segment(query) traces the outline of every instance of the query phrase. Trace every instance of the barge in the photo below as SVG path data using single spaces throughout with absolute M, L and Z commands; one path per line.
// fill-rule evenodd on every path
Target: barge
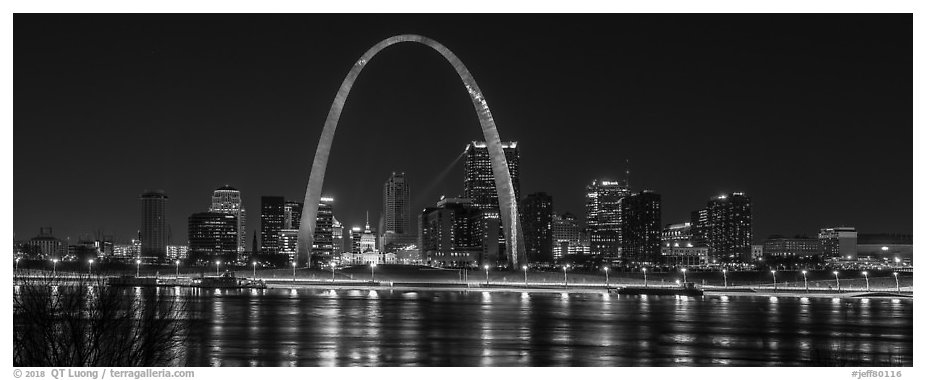
M 696 287 L 694 283 L 690 282 L 686 282 L 677 287 L 624 287 L 617 289 L 617 294 L 622 295 L 672 295 L 695 296 L 700 296 L 704 294 L 703 290 Z

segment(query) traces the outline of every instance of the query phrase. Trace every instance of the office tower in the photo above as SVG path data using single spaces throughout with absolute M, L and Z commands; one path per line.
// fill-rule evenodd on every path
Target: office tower
M 393 172 L 383 185 L 383 232 L 389 231 L 399 234 L 407 234 L 411 232 L 410 204 L 409 203 L 410 194 L 409 187 L 406 176 L 404 172 Z
M 678 223 L 665 225 L 662 231 L 662 236 L 661 238 L 663 246 L 693 246 L 692 227 L 692 223 L 688 222 Z
M 320 267 L 328 264 L 332 260 L 333 250 L 333 205 L 334 199 L 330 197 L 321 197 L 318 207 L 313 243 L 311 251 L 311 266 Z
M 262 254 L 275 254 L 279 253 L 278 238 L 279 232 L 284 226 L 284 211 L 285 201 L 283 197 L 279 196 L 261 196 L 260 231 L 261 229 L 260 250 Z
M 176 260 L 184 260 L 188 259 L 189 253 L 189 246 L 183 245 L 167 245 L 167 256 L 171 261 Z
M 660 245 L 662 232 L 661 215 L 661 196 L 651 191 L 644 191 L 620 198 L 619 205 L 621 218 L 620 239 L 622 250 L 622 256 L 625 263 L 651 265 L 660 261 Z
M 158 260 L 163 260 L 166 256 L 166 250 L 168 237 L 166 213 L 167 195 L 162 191 L 146 191 L 140 195 L 139 199 L 141 202 L 141 256 L 149 259 Z
M 303 202 L 288 201 L 284 201 L 284 215 L 283 228 L 299 230 L 303 207 Z M 320 201 L 329 203 L 334 202 L 332 198 L 323 197 Z
M 227 263 L 238 259 L 238 220 L 234 215 L 227 213 L 203 212 L 193 214 L 188 218 L 189 257 L 193 263 L 201 265 L 208 265 L 218 260 Z
M 481 210 L 473 204 L 471 200 L 464 198 L 442 198 L 436 207 L 428 207 L 419 215 L 419 246 L 422 257 L 432 266 L 445 267 L 472 267 L 486 265 L 495 266 L 497 257 L 485 257 L 484 248 L 487 242 L 484 235 L 485 222 Z M 493 235 L 490 241 L 497 241 Z
M 586 188 L 586 222 L 591 254 L 606 257 L 606 262 L 612 262 L 619 258 L 621 217 L 619 203 L 623 197 L 630 195 L 630 189 L 626 180 L 624 182 L 594 179 Z
M 486 231 L 487 235 L 491 235 L 497 238 L 498 243 L 486 248 L 484 253 L 497 255 L 497 259 L 491 260 L 494 264 L 507 265 L 507 252 L 505 238 L 504 225 L 500 220 L 499 202 L 492 169 L 491 160 L 486 143 L 479 141 L 473 141 L 465 147 L 464 156 L 464 197 L 472 200 L 472 206 L 482 211 L 483 217 L 486 221 L 485 227 L 493 226 L 499 231 Z M 501 144 L 506 158 L 516 200 L 520 199 L 519 150 L 517 142 L 502 142 Z
M 332 256 L 337 261 L 346 250 L 344 245 L 345 241 L 344 236 L 344 228 L 342 224 L 332 215 Z
M 849 258 L 857 256 L 858 234 L 854 227 L 833 227 L 831 228 L 822 228 L 818 234 L 818 238 L 821 243 L 821 250 L 823 258 L 827 259 L 834 258 Z
M 240 191 L 228 185 L 225 185 L 214 190 L 210 207 L 208 212 L 225 213 L 233 215 L 237 218 L 238 224 L 238 228 L 237 232 L 238 238 L 238 252 L 243 253 L 246 249 L 246 212 L 243 206 Z
M 706 207 L 692 213 L 692 236 L 697 245 L 702 245 L 708 248 L 711 263 L 738 262 L 747 262 L 751 260 L 752 226 L 751 199 L 743 193 L 738 192 L 731 195 L 723 194 L 711 198 Z
M 573 214 L 567 212 L 561 215 L 555 216 L 553 222 L 553 240 L 554 244 L 553 259 L 557 260 L 561 259 L 567 255 L 582 253 L 586 253 L 584 249 L 579 248 L 580 244 L 580 237 L 581 233 L 577 219 Z
M 278 245 L 278 254 L 287 258 L 288 262 L 296 262 L 296 258 L 298 247 L 298 229 L 284 228 L 279 231 L 277 239 Z
M 405 247 L 416 244 L 417 240 L 417 232 L 413 227 L 409 201 L 410 197 L 410 189 L 407 178 L 404 172 L 393 172 L 383 185 L 383 210 L 380 221 L 380 250 L 384 252 L 393 252 Z
M 553 201 L 551 196 L 543 192 L 529 194 L 521 203 L 520 210 L 525 242 L 528 264 L 552 264 L 553 260 Z

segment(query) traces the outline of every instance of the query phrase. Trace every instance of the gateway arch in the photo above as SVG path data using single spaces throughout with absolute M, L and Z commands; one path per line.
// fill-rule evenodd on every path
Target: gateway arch
M 469 94 L 478 117 L 491 160 L 492 169 L 499 200 L 500 215 L 505 233 L 507 256 L 509 267 L 516 268 L 526 264 L 526 260 L 523 236 L 518 216 L 517 201 L 508 166 L 495 123 L 483 94 L 465 65 L 446 47 L 434 40 L 420 35 L 407 34 L 394 36 L 381 41 L 369 49 L 358 59 L 344 79 L 332 103 L 316 150 L 306 191 L 298 236 L 297 262 L 305 258 L 305 266 L 310 266 L 316 220 L 327 164 L 333 139 L 344 104 L 355 81 L 367 63 L 383 49 L 398 43 L 411 42 L 426 45 L 441 54 L 454 68 Z

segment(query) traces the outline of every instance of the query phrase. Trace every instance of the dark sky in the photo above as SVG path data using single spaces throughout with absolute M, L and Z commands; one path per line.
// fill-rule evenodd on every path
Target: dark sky
M 14 19 L 14 230 L 17 239 L 28 239 L 47 225 L 61 238 L 102 230 L 125 242 L 140 225 L 139 194 L 146 189 L 164 189 L 169 197 L 168 215 L 174 243 L 186 243 L 187 216 L 207 209 L 212 189 L 227 183 L 242 190 L 251 230 L 258 229 L 260 195 L 279 195 L 302 200 L 316 146 L 332 97 L 356 58 L 379 40 L 400 33 L 418 33 L 438 40 L 457 54 L 474 74 L 493 112 L 502 139 L 521 142 L 522 195 L 543 190 L 553 195 L 555 210 L 584 216 L 583 189 L 593 178 L 622 176 L 629 158 L 632 187 L 662 193 L 664 223 L 680 222 L 719 192 L 744 191 L 753 198 L 754 236 L 812 234 L 824 226 L 853 225 L 863 232 L 912 232 L 912 15 L 472 15 L 16 15 Z M 347 225 L 362 224 L 366 209 L 374 222 L 380 213 L 382 184 L 392 170 L 406 170 L 411 180 L 413 213 L 443 195 L 462 193 L 462 164 L 455 163 L 445 178 L 437 178 L 457 158 L 468 141 L 483 139 L 472 104 L 450 65 L 424 45 L 401 44 L 385 50 L 366 66 L 348 99 L 331 154 L 324 193 L 336 197 L 335 216 Z

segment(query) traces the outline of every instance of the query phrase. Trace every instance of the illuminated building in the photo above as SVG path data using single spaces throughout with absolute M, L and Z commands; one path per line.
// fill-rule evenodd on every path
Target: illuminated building
M 621 218 L 620 239 L 622 250 L 622 257 L 625 263 L 629 262 L 633 264 L 653 264 L 658 262 L 660 258 L 660 247 L 662 231 L 661 224 L 661 196 L 651 191 L 644 191 L 620 198 L 619 205 Z
M 330 197 L 322 197 L 318 206 L 316 217 L 315 230 L 311 259 L 311 265 L 315 267 L 320 267 L 326 265 L 333 260 L 333 235 L 332 231 L 333 227 L 333 207 L 334 199 Z M 291 226 L 294 230 L 298 231 L 298 226 Z
M 522 200 L 520 209 L 528 263 L 532 264 L 543 263 L 549 264 L 553 262 L 553 197 L 543 192 L 528 195 Z
M 235 262 L 238 257 L 238 243 L 239 239 L 238 232 L 239 227 L 237 219 L 234 215 L 226 213 L 203 212 L 192 214 L 188 220 L 189 258 L 196 264 L 207 264 L 219 260 L 223 262 Z
M 166 250 L 168 234 L 166 213 L 167 195 L 162 191 L 147 191 L 139 196 L 141 203 L 141 256 L 147 259 L 160 261 L 166 257 Z
M 332 255 L 334 259 L 340 258 L 345 251 L 344 226 L 332 215 Z
M 261 232 L 260 241 L 260 252 L 266 254 L 276 254 L 279 252 L 278 239 L 279 231 L 283 229 L 284 225 L 284 213 L 285 201 L 283 197 L 277 196 L 262 196 L 261 201 L 260 228 Z
M 278 231 L 277 242 L 279 251 L 279 255 L 286 256 L 289 262 L 293 262 L 298 249 L 298 229 L 285 228 Z
M 766 262 L 771 263 L 800 260 L 814 260 L 820 257 L 822 252 L 820 239 L 816 238 L 803 237 L 797 236 L 793 238 L 788 238 L 781 236 L 772 236 L 763 243 L 763 257 Z
M 751 199 L 743 193 L 738 192 L 731 195 L 723 194 L 711 198 L 706 207 L 692 213 L 692 234 L 697 246 L 707 246 L 712 264 L 715 260 L 719 263 L 732 262 L 747 262 L 751 260 L 752 232 L 752 222 Z
M 553 240 L 554 244 L 553 255 L 553 259 L 557 260 L 561 259 L 567 255 L 582 254 L 588 254 L 587 246 L 581 248 L 581 233 L 577 219 L 573 214 L 567 212 L 561 215 L 555 216 L 553 222 Z
M 483 217 L 486 221 L 486 227 L 497 226 L 498 232 L 487 233 L 486 237 L 493 236 L 499 241 L 491 247 L 486 247 L 484 255 L 495 255 L 494 259 L 489 260 L 494 265 L 506 266 L 508 262 L 506 244 L 506 238 L 500 218 L 499 202 L 492 165 L 491 156 L 485 142 L 473 141 L 464 149 L 464 197 L 471 200 L 471 206 L 481 210 Z M 505 156 L 515 196 L 515 203 L 520 197 L 519 150 L 517 141 L 511 142 L 502 142 L 501 146 Z
M 484 236 L 485 221 L 480 210 L 467 198 L 442 198 L 435 207 L 430 207 L 423 210 L 419 217 L 419 247 L 421 258 L 433 266 L 444 267 L 480 267 L 484 265 L 490 265 L 494 267 L 496 263 L 496 257 L 485 257 L 483 248 L 486 243 Z M 493 243 L 498 240 L 493 236 L 488 243 Z M 497 229 L 497 225 L 493 225 L 492 229 Z
M 619 202 L 624 197 L 630 195 L 629 185 L 626 180 L 622 182 L 596 179 L 586 189 L 586 225 L 588 229 L 588 233 L 591 255 L 607 256 L 607 261 L 614 261 L 620 257 L 620 237 L 621 219 Z
M 171 260 L 187 260 L 189 252 L 189 247 L 185 245 L 167 245 L 167 257 Z
M 835 227 L 831 228 L 822 228 L 817 236 L 821 243 L 821 248 L 824 259 L 837 258 L 846 258 L 857 257 L 857 247 L 858 233 L 854 227 Z
M 208 212 L 223 213 L 230 214 L 235 216 L 237 220 L 238 250 L 239 254 L 244 252 L 246 248 L 246 212 L 242 205 L 241 195 L 240 191 L 228 185 L 224 185 L 213 192 L 211 205 Z

